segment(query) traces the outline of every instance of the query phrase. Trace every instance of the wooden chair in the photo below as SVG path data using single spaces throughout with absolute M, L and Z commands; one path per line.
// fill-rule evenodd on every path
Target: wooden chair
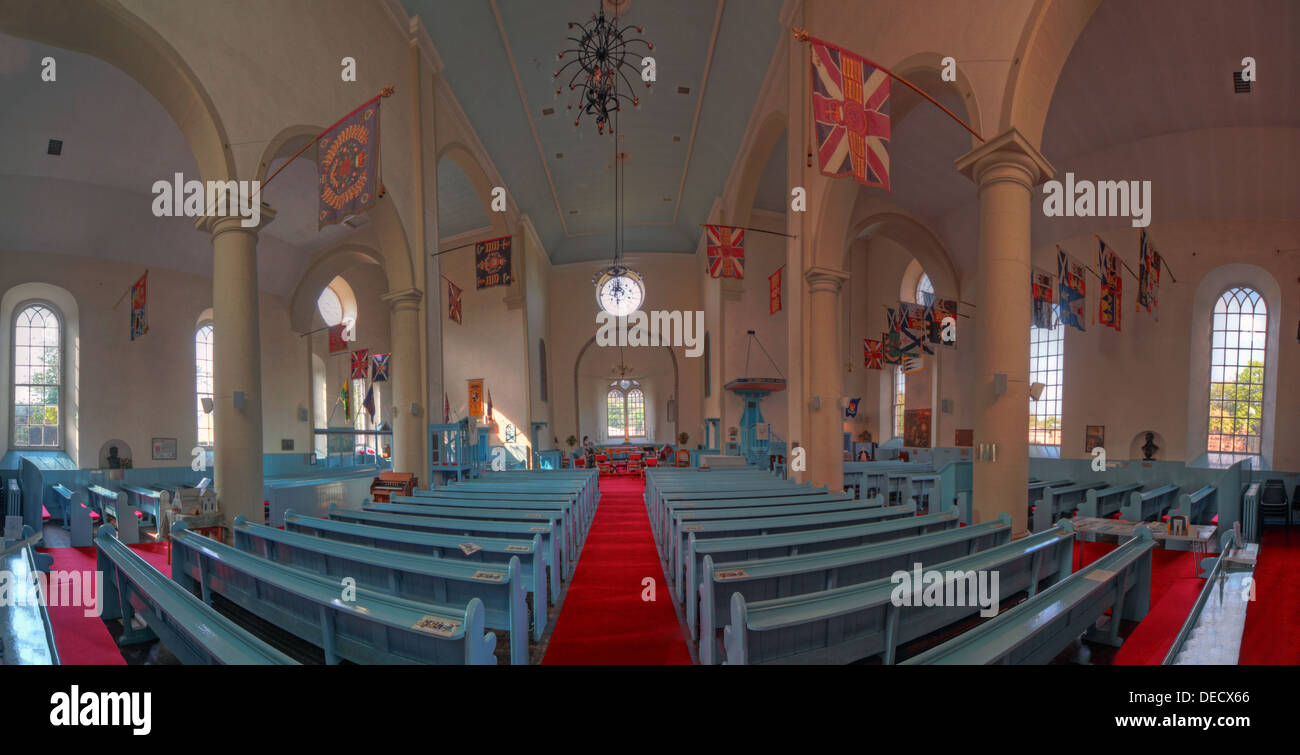
M 676 467 L 689 467 L 690 463 L 690 454 L 688 450 L 684 449 L 679 449 L 676 454 Z
M 626 468 L 626 474 L 635 474 L 639 476 L 643 475 L 644 467 L 642 459 L 643 455 L 640 453 L 629 453 Z

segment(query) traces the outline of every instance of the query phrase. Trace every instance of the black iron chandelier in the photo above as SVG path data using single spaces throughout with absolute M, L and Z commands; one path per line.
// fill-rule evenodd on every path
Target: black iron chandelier
M 612 114 L 620 109 L 623 101 L 630 102 L 634 107 L 639 104 L 639 98 L 630 94 L 633 88 L 626 71 L 630 70 L 634 77 L 639 76 L 639 67 L 630 61 L 628 57 L 641 58 L 629 49 L 632 44 L 644 44 L 647 51 L 653 50 L 653 44 L 639 37 L 628 39 L 624 35 L 632 29 L 638 34 L 643 33 L 643 27 L 634 25 L 618 27 L 618 16 L 606 17 L 603 5 L 587 24 L 569 21 L 569 30 L 577 29 L 577 36 L 567 37 L 577 46 L 558 53 L 557 60 L 563 60 L 572 53 L 572 58 L 553 74 L 555 79 L 576 63 L 577 68 L 568 83 L 568 90 L 578 92 L 577 113 L 574 122 L 576 128 L 584 114 L 594 116 L 599 133 L 604 134 L 607 128 L 612 132 Z M 619 79 L 626 85 L 626 92 L 620 90 Z M 574 110 L 576 104 L 570 104 L 567 109 Z M 562 91 L 562 87 L 556 89 L 557 97 Z M 645 85 L 648 89 L 652 82 L 646 81 Z

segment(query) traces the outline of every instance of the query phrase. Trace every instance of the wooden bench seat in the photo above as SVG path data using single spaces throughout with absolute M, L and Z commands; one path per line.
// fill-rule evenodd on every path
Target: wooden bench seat
M 1175 485 L 1162 485 L 1140 491 L 1134 491 L 1130 493 L 1128 499 L 1122 506 L 1120 512 L 1120 518 L 1129 521 L 1153 521 L 1161 519 L 1165 512 L 1177 505 L 1180 488 Z
M 552 522 L 568 561 L 575 561 L 580 545 L 572 515 L 566 504 L 538 504 L 522 503 L 510 506 L 508 502 L 475 502 L 465 503 L 393 496 L 398 502 L 386 503 L 363 502 L 362 509 L 366 511 L 433 517 L 528 522 L 541 521 Z
M 1086 492 L 1084 501 L 1078 506 L 1079 516 L 1104 518 L 1118 514 L 1128 500 L 1130 492 L 1139 491 L 1143 488 L 1143 484 L 1138 482 L 1132 482 L 1091 489 Z

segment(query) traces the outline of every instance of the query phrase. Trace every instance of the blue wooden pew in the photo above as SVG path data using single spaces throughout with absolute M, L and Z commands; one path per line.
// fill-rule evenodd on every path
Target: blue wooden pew
M 295 661 L 212 608 L 176 582 L 168 578 L 118 539 L 113 526 L 105 525 L 96 533 L 97 569 L 104 574 L 103 591 L 98 597 L 102 620 L 120 619 L 125 630 L 118 643 L 125 645 L 148 641 L 156 637 L 184 664 L 257 665 L 297 665 Z M 147 626 L 142 629 L 133 627 L 132 618 L 140 616 Z
M 682 525 L 679 531 L 680 537 L 688 542 L 678 542 L 671 552 L 673 556 L 669 564 L 673 581 L 673 594 L 679 600 L 683 600 L 684 562 L 692 557 L 689 551 L 689 538 L 697 540 L 748 535 L 779 533 L 865 523 L 903 517 L 913 517 L 916 512 L 915 503 L 900 506 L 882 507 L 868 507 L 846 511 L 696 522 Z
M 978 613 L 981 609 L 976 600 L 952 601 L 959 604 L 939 606 L 896 605 L 893 597 L 903 587 L 892 577 L 793 597 L 749 603 L 738 593 L 731 596 L 729 625 L 723 630 L 727 664 L 790 663 L 846 663 L 878 655 L 886 665 L 894 663 L 898 646 Z M 998 574 L 999 598 L 1025 591 L 1033 595 L 1044 579 L 1055 581 L 1070 573 L 1074 528 L 1067 519 L 1049 530 L 950 561 L 922 565 L 928 570 L 971 576 L 977 573 Z
M 1109 484 L 1103 481 L 1094 481 L 1086 483 L 1044 489 L 1041 500 L 1035 507 L 1030 529 L 1035 532 L 1047 530 L 1060 517 L 1070 518 L 1075 510 L 1083 504 L 1087 497 L 1088 490 L 1105 487 Z
M 1034 509 L 1042 499 L 1047 489 L 1056 488 L 1072 485 L 1074 481 L 1067 479 L 1059 479 L 1047 481 L 1031 480 L 1028 484 L 1027 491 L 1028 521 L 1032 522 Z
M 766 478 L 765 482 L 728 484 L 707 487 L 697 486 L 680 490 L 658 490 L 653 498 L 647 496 L 647 507 L 653 530 L 657 538 L 665 538 L 664 531 L 667 524 L 666 509 L 669 502 L 698 502 L 721 499 L 754 499 L 780 497 L 785 498 L 815 496 L 831 494 L 827 488 L 814 488 L 809 485 L 800 485 Z
M 17 541 L 0 540 L 0 570 L 5 574 L 8 584 L 4 591 L 7 600 L 0 604 L 0 665 L 58 665 L 60 661 L 46 602 L 41 599 L 34 581 L 38 572 L 48 573 L 52 566 L 53 556 L 35 551 L 33 547 L 41 543 L 41 535 L 24 523 Z
M 1199 523 L 1203 519 L 1208 519 L 1210 512 L 1217 511 L 1217 491 L 1214 485 L 1206 485 L 1191 493 L 1185 493 L 1178 496 L 1178 500 L 1174 508 L 1170 511 L 1170 515 L 1181 515 L 1186 517 L 1190 523 Z
M 514 557 L 505 567 L 468 563 L 329 540 L 252 523 L 240 514 L 232 523 L 232 534 L 235 547 L 277 563 L 336 580 L 352 578 L 359 587 L 419 602 L 459 607 L 476 598 L 483 603 L 486 627 L 509 632 L 511 664 L 527 666 L 529 655 L 528 639 L 529 615 L 525 600 L 526 590 L 518 557 Z M 545 605 L 541 603 L 541 610 L 534 614 L 534 637 L 540 641 L 546 622 Z
M 198 535 L 179 522 L 172 530 L 173 579 L 208 602 L 214 592 L 277 626 L 323 649 L 327 665 L 344 660 L 365 664 L 413 664 L 495 665 L 496 634 L 486 631 L 483 601 L 475 597 L 465 606 L 444 606 L 407 600 L 359 587 L 355 588 L 355 600 L 345 600 L 339 581 L 288 567 Z
M 505 497 L 500 494 L 493 494 L 487 497 L 470 495 L 454 497 L 448 495 L 438 496 L 392 496 L 389 504 L 456 507 L 460 508 L 557 512 L 562 515 L 569 544 L 576 554 L 584 539 L 586 530 L 580 505 L 571 498 L 559 497 L 549 500 L 536 496 Z M 363 502 L 363 509 L 370 502 Z
M 327 510 L 330 520 L 384 527 L 407 531 L 444 533 L 469 537 L 475 536 L 529 539 L 536 535 L 541 537 L 543 553 L 548 568 L 557 571 L 562 578 L 566 578 L 572 566 L 567 559 L 568 554 L 556 532 L 554 523 L 548 521 L 540 522 L 516 522 L 444 518 L 347 509 L 333 505 Z
M 506 566 L 512 556 L 520 559 L 524 582 L 534 594 L 535 606 L 547 597 L 546 583 L 548 571 L 540 534 L 533 534 L 530 540 L 486 537 L 468 538 L 456 535 L 413 531 L 366 525 L 307 516 L 288 510 L 284 516 L 286 531 L 395 551 L 411 552 L 447 559 Z M 557 600 L 559 593 L 559 576 L 557 569 L 550 572 L 550 602 Z
M 535 482 L 504 483 L 500 482 L 490 484 L 480 480 L 432 489 L 416 489 L 413 493 L 414 497 L 451 499 L 456 500 L 477 499 L 493 501 L 512 501 L 551 502 L 562 501 L 570 503 L 576 522 L 580 527 L 579 531 L 584 537 L 594 515 L 596 505 L 594 497 L 590 497 L 584 491 L 558 488 Z
M 137 486 L 119 485 L 119 491 L 127 494 L 129 505 L 137 509 L 157 527 L 160 513 L 160 503 L 161 491 Z
M 748 497 L 743 494 L 733 497 L 734 494 L 723 494 L 716 498 L 683 500 L 672 498 L 665 499 L 662 507 L 664 519 L 659 528 L 661 533 L 657 539 L 657 544 L 662 549 L 663 545 L 671 541 L 673 519 L 675 515 L 726 509 L 772 507 L 835 502 L 851 502 L 855 500 L 849 495 L 810 491 L 809 494 L 785 496 Z M 868 505 L 864 502 L 857 505 Z M 877 499 L 879 505 L 884 505 Z
M 139 532 L 139 523 L 135 509 L 128 504 L 123 495 L 98 485 L 93 484 L 87 487 L 87 496 L 92 509 L 100 515 L 100 521 L 106 523 L 113 520 L 118 539 L 127 544 L 135 544 L 141 542 Z
M 1091 489 L 1085 493 L 1085 499 L 1078 507 L 1078 515 L 1088 517 L 1109 517 L 1119 512 L 1127 501 L 1131 492 L 1143 489 L 1143 484 L 1138 482 L 1132 482 Z
M 939 514 L 897 518 L 871 523 L 783 533 L 697 540 L 689 537 L 687 549 L 691 557 L 686 562 L 686 614 L 691 636 L 695 637 L 699 602 L 698 597 L 704 560 L 707 556 L 717 563 L 746 560 L 771 559 L 844 548 L 950 530 L 959 526 L 955 511 Z
M 57 514 L 61 520 L 63 529 L 70 530 L 73 505 L 75 494 L 68 488 L 61 483 L 50 486 L 50 494 L 47 500 L 55 507 Z
M 362 507 L 363 511 L 435 518 L 534 523 L 549 526 L 557 538 L 566 564 L 576 563 L 578 545 L 571 519 L 561 511 L 550 509 L 532 509 L 513 507 L 495 507 L 460 505 L 441 506 L 430 503 L 376 503 L 366 501 Z
M 1150 521 L 1159 520 L 1165 512 L 1177 505 L 1180 488 L 1175 485 L 1162 485 L 1149 489 L 1130 493 L 1128 500 L 1121 508 L 1120 518 L 1129 521 Z
M 748 603 L 792 597 L 887 578 L 897 571 L 908 571 L 913 565 L 946 562 L 1010 542 L 1012 519 L 1004 512 L 994 521 L 912 537 L 782 558 L 738 561 L 715 564 L 711 556 L 704 556 L 699 592 L 700 618 L 699 657 L 703 665 L 713 665 L 719 647 L 715 627 L 726 622 L 732 597 L 738 594 Z
M 936 647 L 917 655 L 904 663 L 915 665 L 940 664 L 980 665 L 989 664 L 1046 664 L 1067 649 L 1082 633 L 1092 640 L 1115 646 L 1121 644 L 1118 633 L 1122 619 L 1139 620 L 1148 612 L 1150 598 L 1151 554 L 1154 542 L 1148 529 L 1139 528 L 1136 536 L 1101 558 L 1027 600 Z M 1112 611 L 1105 628 L 1098 629 L 1097 623 L 1108 610 Z

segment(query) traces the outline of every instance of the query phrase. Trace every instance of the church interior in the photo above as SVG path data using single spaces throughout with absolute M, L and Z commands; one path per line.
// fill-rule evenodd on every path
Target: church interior
M 174 3 L 145 0 L 4 0 L 0 8 L 0 362 L 0 498 L 4 505 L 0 663 L 26 665 L 1110 665 L 1285 666 L 1300 660 L 1300 392 L 1300 108 L 1299 5 L 1289 0 L 548 0 L 242 0 Z

